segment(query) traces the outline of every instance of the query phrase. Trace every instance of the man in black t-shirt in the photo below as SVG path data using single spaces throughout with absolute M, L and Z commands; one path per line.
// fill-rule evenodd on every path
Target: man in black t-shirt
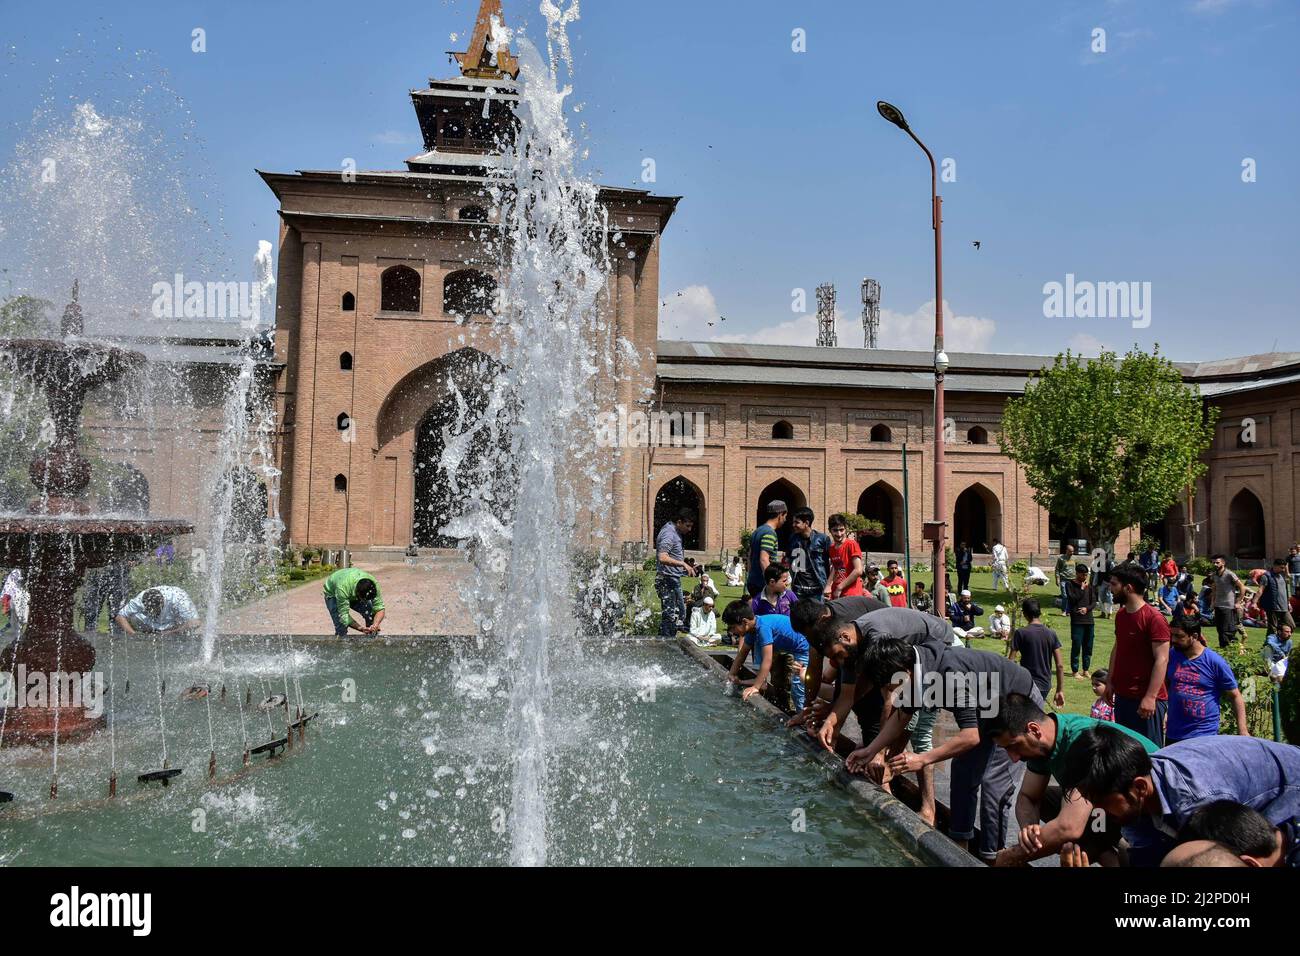
M 823 679 L 824 659 L 822 651 L 823 636 L 829 634 L 869 613 L 890 606 L 874 598 L 865 596 L 848 596 L 828 601 L 802 600 L 791 606 L 791 627 L 809 640 L 808 678 L 805 708 L 788 720 L 788 726 L 798 726 L 819 718 L 818 702 Z M 837 669 L 835 693 L 838 694 L 840 682 Z M 873 711 L 878 716 L 879 708 L 878 701 Z
M 896 752 L 887 762 L 894 773 L 921 772 L 927 767 L 952 759 L 949 837 L 964 847 L 974 836 L 977 814 L 980 822 L 979 856 L 990 863 L 1006 843 L 1011 806 L 1024 768 L 993 743 L 992 723 L 1006 694 L 1020 693 L 1041 704 L 1042 698 L 1028 670 L 1002 656 L 928 640 L 916 643 L 885 636 L 865 644 L 861 652 L 862 679 L 870 680 L 897 704 L 875 739 L 847 757 L 846 766 L 850 772 L 869 771 L 877 754 L 895 749 L 913 712 L 928 705 L 951 712 L 960 732 L 924 754 Z
M 1053 702 L 1057 708 L 1064 707 L 1063 682 L 1063 665 L 1060 642 L 1055 632 L 1041 622 L 1041 609 L 1038 601 L 1032 597 L 1022 601 L 1021 609 L 1026 622 L 1025 626 L 1016 630 L 1012 636 L 1009 655 L 1014 660 L 1019 653 L 1019 663 L 1029 671 L 1038 690 L 1046 700 L 1051 684 L 1052 667 L 1054 662 L 1056 677 L 1056 692 Z

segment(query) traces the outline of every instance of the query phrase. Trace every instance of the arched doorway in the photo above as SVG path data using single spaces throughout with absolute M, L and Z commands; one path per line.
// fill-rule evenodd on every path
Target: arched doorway
M 681 508 L 685 508 L 695 512 L 696 520 L 693 529 L 683 537 L 683 549 L 696 551 L 704 549 L 706 538 L 704 530 L 704 498 L 699 488 L 685 477 L 678 475 L 663 485 L 657 494 L 655 500 L 653 529 L 655 536 L 664 524 L 672 520 Z
M 993 542 L 1001 536 L 1001 514 L 998 500 L 991 490 L 977 483 L 964 490 L 955 501 L 952 531 L 954 545 L 966 541 L 974 552 L 989 553 Z
M 269 512 L 269 494 L 266 486 L 249 467 L 240 465 L 226 472 L 219 479 L 215 497 L 215 507 L 223 507 L 227 490 L 230 495 L 230 508 L 224 533 L 224 541 L 228 544 L 247 544 L 261 540 L 265 521 Z
M 884 526 L 884 534 L 874 542 L 873 550 L 893 553 L 902 552 L 902 495 L 882 480 L 875 483 L 863 491 L 857 502 L 856 512 L 863 517 L 880 521 Z
M 1079 549 L 1078 541 L 1085 537 L 1081 527 L 1076 519 L 1053 512 L 1049 514 L 1049 539 L 1054 542 L 1057 550 L 1062 550 L 1065 544 L 1073 544 Z
M 806 498 L 802 491 L 788 479 L 780 478 L 767 485 L 760 493 L 756 504 L 755 523 L 756 528 L 768 520 L 767 507 L 770 502 L 776 500 L 784 501 L 790 515 L 807 504 Z M 778 533 L 779 549 L 788 555 L 789 549 L 789 541 L 792 530 L 792 522 L 788 519 Z
M 1263 507 L 1257 496 L 1248 489 L 1243 489 L 1232 499 L 1229 509 L 1229 541 L 1231 554 L 1240 559 L 1261 559 L 1265 557 L 1265 520 Z
M 414 464 L 414 505 L 411 540 L 420 547 L 455 547 L 467 532 L 455 525 L 457 520 L 479 505 L 492 510 L 503 523 L 508 523 L 515 474 L 502 445 L 509 433 L 497 423 L 488 419 L 497 365 L 483 353 L 466 348 L 439 359 L 445 387 L 420 420 L 416 430 Z

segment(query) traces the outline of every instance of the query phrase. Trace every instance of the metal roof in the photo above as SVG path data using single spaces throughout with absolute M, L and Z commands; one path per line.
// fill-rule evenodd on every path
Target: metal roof
M 843 348 L 662 340 L 657 343 L 657 374 L 664 380 L 744 384 L 766 383 L 886 389 L 933 390 L 932 353 L 928 351 Z M 1300 353 L 1280 352 L 1231 359 L 1174 363 L 1186 380 L 1197 385 L 1204 396 L 1233 394 L 1300 380 Z M 1008 353 L 977 353 L 949 352 L 950 370 L 945 377 L 945 387 L 949 391 L 1020 394 L 1032 375 L 1055 361 L 1055 356 Z

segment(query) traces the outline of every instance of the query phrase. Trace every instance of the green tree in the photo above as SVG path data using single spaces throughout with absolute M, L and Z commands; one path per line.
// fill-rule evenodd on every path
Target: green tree
M 1199 458 L 1213 440 L 1218 409 L 1204 407 L 1196 388 L 1185 383 L 1176 367 L 1156 349 L 1151 355 L 1134 349 L 1121 359 L 1109 351 L 1089 361 L 1067 352 L 1031 379 L 1023 396 L 1008 402 L 1003 417 L 1002 448 L 1023 470 L 1039 504 L 1050 511 L 1076 519 L 1092 543 L 1110 545 L 1124 528 L 1159 519 L 1206 467 Z

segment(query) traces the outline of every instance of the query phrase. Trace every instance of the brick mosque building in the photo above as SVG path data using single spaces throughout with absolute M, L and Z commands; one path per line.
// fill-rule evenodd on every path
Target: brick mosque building
M 449 546 L 440 528 L 456 508 L 436 463 L 456 384 L 470 384 L 490 367 L 494 346 L 487 309 L 498 280 L 491 244 L 496 213 L 485 193 L 499 159 L 491 144 L 511 127 L 517 67 L 507 50 L 494 57 L 487 50 L 489 16 L 500 16 L 500 0 L 484 0 L 459 75 L 410 92 L 425 147 L 400 170 L 341 175 L 337 170 L 260 174 L 279 200 L 281 224 L 275 352 L 281 433 L 282 515 L 294 545 L 359 550 Z M 876 550 L 901 553 L 906 526 L 913 555 L 923 555 L 921 520 L 931 512 L 932 358 L 928 352 L 723 344 L 658 340 L 660 243 L 679 199 L 639 190 L 602 187 L 599 195 L 635 256 L 615 256 L 608 301 L 617 330 L 637 346 L 640 362 L 620 361 L 613 393 L 626 407 L 641 407 L 699 414 L 699 453 L 678 447 L 623 449 L 609 479 L 616 504 L 602 533 L 615 548 L 643 545 L 674 504 L 691 504 L 701 516 L 688 547 L 712 556 L 734 547 L 773 497 L 813 508 L 820 518 L 840 510 L 880 519 L 887 529 Z M 1223 550 L 1251 560 L 1282 553 L 1300 536 L 1300 352 L 1182 364 L 1186 379 L 1223 412 L 1192 507 L 1176 504 L 1162 522 L 1126 533 L 1116 545 L 1122 551 L 1144 531 L 1184 554 L 1194 533 L 1197 554 Z M 946 450 L 949 540 L 967 540 L 979 551 L 999 537 L 1015 555 L 1042 555 L 1078 533 L 1066 516 L 1053 516 L 1037 505 L 1021 471 L 999 448 L 1002 406 L 1050 356 L 957 353 L 952 355 L 945 397 L 957 438 Z M 1245 417 L 1256 421 L 1254 443 L 1240 441 Z

